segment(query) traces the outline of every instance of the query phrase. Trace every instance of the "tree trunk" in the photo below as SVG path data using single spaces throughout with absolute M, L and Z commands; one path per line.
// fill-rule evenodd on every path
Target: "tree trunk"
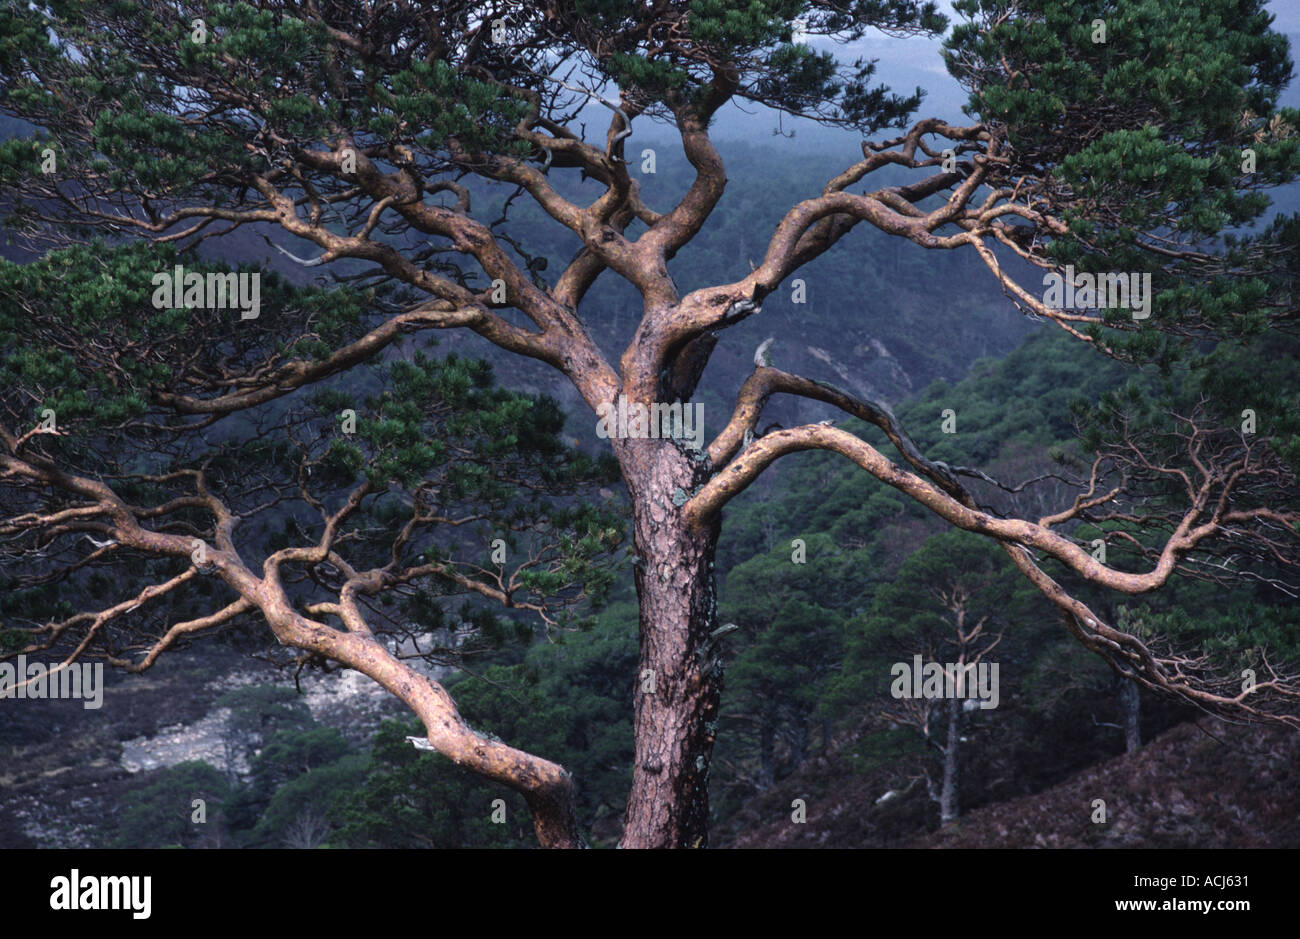
M 941 826 L 945 826 L 958 817 L 958 759 L 960 739 L 961 700 L 954 696 L 947 699 L 947 725 L 946 744 L 944 750 L 944 766 L 940 802 Z
M 797 771 L 805 760 L 807 751 L 808 739 L 808 728 L 806 720 L 800 716 L 795 716 L 791 723 L 790 741 L 791 747 L 791 761 L 792 771 Z
M 1133 753 L 1141 748 L 1140 721 L 1140 689 L 1135 682 L 1126 678 L 1119 678 L 1120 685 L 1118 697 L 1121 716 L 1121 724 L 1124 732 L 1126 753 Z
M 617 447 L 634 505 L 635 580 L 640 609 L 640 658 L 635 697 L 635 758 L 622 847 L 706 847 L 709 809 L 708 778 L 721 690 L 721 667 L 711 643 L 716 621 L 713 563 L 719 525 L 694 530 L 682 520 L 680 507 L 690 492 L 705 480 L 704 461 L 668 440 L 620 440 Z

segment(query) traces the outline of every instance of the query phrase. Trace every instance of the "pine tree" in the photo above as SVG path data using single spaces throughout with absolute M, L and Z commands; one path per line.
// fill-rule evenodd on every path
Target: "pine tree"
M 260 317 L 150 309 L 147 289 L 93 253 L 76 262 L 72 335 L 34 308 L 62 282 L 57 259 L 35 276 L 7 270 L 3 340 L 14 365 L 6 390 L 0 472 L 20 503 L 0 531 L 30 537 L 26 565 L 89 535 L 158 568 L 166 590 L 210 574 L 222 586 L 210 612 L 171 627 L 189 632 L 255 610 L 284 645 L 364 671 L 406 699 L 424 720 L 432 746 L 524 794 L 543 845 L 577 845 L 568 778 L 558 765 L 469 735 L 440 685 L 412 681 L 371 631 L 360 601 L 386 579 L 331 559 L 334 534 L 357 506 L 335 509 L 324 539 L 277 555 L 285 564 L 332 565 L 338 596 L 294 607 L 278 566 L 248 567 L 232 541 L 235 513 L 194 474 L 140 480 L 130 493 L 98 479 L 93 440 L 61 441 L 42 415 L 85 420 L 101 434 L 157 409 L 190 426 L 259 409 L 365 361 L 410 332 L 462 328 L 562 372 L 595 415 L 622 398 L 638 408 L 689 402 L 719 337 L 862 222 L 927 249 L 974 252 L 1017 305 L 1111 356 L 1170 369 L 1210 345 L 1238 348 L 1293 323 L 1297 225 L 1231 237 L 1267 207 L 1262 189 L 1295 177 L 1297 114 L 1275 107 L 1292 65 L 1259 0 L 959 0 L 946 65 L 971 91 L 968 126 L 911 117 L 922 97 L 874 85 L 873 63 L 845 63 L 794 35 L 852 41 L 866 32 L 939 34 L 947 24 L 932 4 L 899 0 L 691 0 L 644 5 L 602 0 L 377 6 L 342 0 L 315 3 L 68 3 L 0 5 L 0 106 L 39 129 L 0 148 L 0 180 L 21 231 L 69 243 L 96 229 L 132 241 L 211 245 L 241 226 L 269 225 L 312 246 L 301 263 L 340 271 L 353 286 L 398 285 L 397 306 L 374 322 L 368 300 L 323 299 L 281 345 L 247 341 L 265 335 Z M 884 405 L 781 370 L 765 345 L 727 421 L 701 451 L 656 435 L 611 441 L 631 501 L 642 648 L 638 670 L 655 688 L 636 697 L 636 752 L 623 843 L 633 847 L 707 844 L 708 774 L 721 691 L 712 567 L 724 506 L 780 457 L 809 449 L 836 452 L 957 527 L 990 538 L 1057 608 L 1081 643 L 1145 685 L 1239 717 L 1295 720 L 1296 681 L 1280 673 L 1242 696 L 1235 677 L 1197 672 L 1183 651 L 1153 646 L 1100 616 L 1050 572 L 1049 561 L 1089 583 L 1128 595 L 1149 593 L 1217 545 L 1240 546 L 1218 573 L 1285 586 L 1297 545 L 1293 438 L 1270 422 L 1273 394 L 1256 382 L 1248 392 L 1259 421 L 1248 434 L 1218 403 L 1137 423 L 1109 422 L 1077 500 L 1042 518 L 998 517 L 971 494 L 982 473 L 924 455 Z M 668 270 L 718 205 L 728 172 L 709 129 L 728 102 L 759 105 L 869 135 L 900 127 L 783 215 L 754 266 L 683 294 Z M 406 400 L 374 423 L 368 451 L 340 441 L 330 471 L 363 473 L 371 488 L 412 481 L 437 456 Z M 466 176 L 521 192 L 577 247 L 563 270 L 550 271 L 472 203 Z M 617 362 L 589 337 L 583 300 L 600 276 L 626 280 L 642 298 L 642 322 Z M 663 206 L 644 181 L 651 163 L 671 156 L 638 150 L 635 131 L 652 118 L 669 122 L 696 178 L 676 204 Z M 901 462 L 828 420 L 771 430 L 759 418 L 772 394 L 795 395 L 861 418 L 885 434 Z M 1125 515 L 1143 529 L 1143 564 L 1132 571 L 1105 564 L 1072 535 L 1076 522 Z M 502 402 L 478 429 L 513 445 L 527 436 L 522 412 Z M 91 641 L 110 611 L 83 611 L 58 622 L 57 632 Z M 593 180 L 601 193 L 586 205 L 563 196 L 551 180 L 565 173 Z M 459 581 L 442 556 L 425 558 L 432 572 L 497 601 L 511 600 L 507 587 Z M 563 562 L 520 576 L 543 593 L 573 573 Z M 1014 256 L 1047 273 L 1047 283 L 1021 283 L 1002 262 Z M 872 174 L 888 166 L 912 170 L 912 183 L 872 188 Z M 94 392 L 63 380 L 67 356 L 92 373 Z M 162 341 L 180 356 L 170 371 L 157 360 L 156 327 L 170 315 Z M 572 546 L 590 555 L 601 542 L 597 524 Z M 603 135 L 583 136 L 597 109 L 610 116 Z M 103 319 L 119 321 L 109 340 L 95 338 Z M 187 567 L 199 534 L 211 550 Z

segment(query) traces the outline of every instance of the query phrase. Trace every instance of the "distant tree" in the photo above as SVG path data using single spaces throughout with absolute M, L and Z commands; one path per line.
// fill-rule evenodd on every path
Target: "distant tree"
M 349 793 L 358 790 L 366 779 L 367 759 L 362 753 L 351 753 L 325 765 L 309 769 L 287 782 L 276 791 L 251 834 L 247 846 L 271 848 L 316 848 L 332 839 L 334 828 L 328 819 Z
M 355 748 L 336 730 L 316 725 L 313 720 L 302 728 L 283 730 L 268 737 L 256 753 L 250 753 L 248 775 L 241 779 L 230 800 L 227 813 L 232 826 L 248 847 L 276 847 L 289 811 L 281 807 L 274 813 L 275 823 L 268 828 L 265 819 L 272 814 L 270 808 L 286 787 L 307 773 L 333 765 L 350 756 L 359 756 Z M 292 791 L 280 799 L 281 804 L 294 797 Z
M 311 849 L 319 847 L 327 842 L 332 829 L 326 818 L 319 810 L 310 807 L 303 810 L 286 829 L 284 835 L 285 846 L 294 849 Z
M 123 598 L 121 610 L 201 576 L 187 561 L 201 536 L 217 591 L 210 610 L 171 628 L 191 633 L 245 614 L 262 616 L 283 645 L 366 672 L 415 708 L 435 748 L 524 794 L 543 845 L 579 845 L 569 776 L 555 763 L 476 736 L 456 717 L 444 689 L 414 676 L 377 641 L 360 601 L 412 572 L 435 574 L 509 604 L 514 592 L 432 559 L 354 567 L 336 549 L 341 527 L 393 474 L 428 465 L 430 401 L 411 393 L 374 421 L 369 485 L 322 515 L 321 535 L 249 566 L 231 536 L 238 517 L 197 464 L 132 481 L 118 442 L 108 467 L 41 428 L 46 409 L 65 424 L 87 414 L 100 434 L 131 421 L 196 426 L 238 413 L 258 420 L 274 401 L 353 367 L 414 330 L 465 329 L 564 374 L 591 410 L 689 403 L 722 330 L 758 313 L 765 300 L 862 222 L 927 249 L 973 251 L 1019 307 L 1111 356 L 1162 366 L 1294 325 L 1297 224 L 1233 237 L 1268 207 L 1262 188 L 1292 179 L 1300 167 L 1296 113 L 1275 107 L 1292 65 L 1261 0 L 962 0 L 944 51 L 948 70 L 970 90 L 969 125 L 909 118 L 922 98 L 872 86 L 874 63 L 845 64 L 794 39 L 794 29 L 842 43 L 865 33 L 938 34 L 948 25 L 932 3 L 909 0 L 762 0 L 740 9 L 716 0 L 448 3 L 375 7 L 346 0 L 262 3 L 4 3 L 0 8 L 0 107 L 42 129 L 0 149 L 0 178 L 21 231 L 77 242 L 88 229 L 190 246 L 243 226 L 272 226 L 313 246 L 301 263 L 403 288 L 378 323 L 358 315 L 371 301 L 318 297 L 275 343 L 255 343 L 276 322 L 149 308 L 147 287 L 159 257 L 132 267 L 92 255 L 3 273 L 0 340 L 17 365 L 5 379 L 0 471 L 12 509 L 0 533 L 19 538 L 22 577 L 92 563 L 86 534 L 117 555 L 171 564 L 149 596 Z M 1258 422 L 1249 434 L 1220 399 L 1107 430 L 1072 502 L 1038 517 L 1000 517 L 965 485 L 988 475 L 925 455 L 886 406 L 779 369 L 765 344 L 722 429 L 698 452 L 679 440 L 636 433 L 611 441 L 632 505 L 643 674 L 654 675 L 656 691 L 636 696 L 635 750 L 623 845 L 700 846 L 707 843 L 709 769 L 722 680 L 706 652 L 717 628 L 712 568 L 724 507 L 782 456 L 811 449 L 836 452 L 956 527 L 990 538 L 1058 609 L 1077 640 L 1147 686 L 1229 715 L 1294 722 L 1300 687 L 1286 670 L 1242 694 L 1236 676 L 1200 669 L 1195 651 L 1151 645 L 1098 615 L 1053 571 L 1130 596 L 1153 592 L 1216 547 L 1233 544 L 1232 561 L 1213 575 L 1285 586 L 1300 553 L 1293 420 L 1267 386 L 1246 379 Z M 683 295 L 668 268 L 714 213 L 728 177 L 709 127 L 728 102 L 757 105 L 868 135 L 903 126 L 783 215 L 755 263 Z M 599 276 L 621 277 L 639 293 L 643 318 L 621 358 L 607 358 L 584 325 L 583 299 Z M 1009 259 L 1073 280 L 1151 275 L 1151 291 L 1084 309 L 1017 280 Z M 1071 534 L 1078 522 L 1118 513 L 1144 529 L 1143 565 L 1130 571 L 1101 562 Z M 861 418 L 883 434 L 902 462 L 828 420 L 775 429 L 760 420 L 771 395 L 788 394 Z M 543 210 L 574 254 L 554 273 L 498 222 L 517 200 Z M 31 648 L 88 646 L 120 607 L 89 607 L 35 628 Z M 697 175 L 681 198 L 658 209 L 640 170 L 654 158 L 688 160 Z M 528 421 L 506 403 L 478 428 L 485 439 L 525 440 Z M 288 569 L 329 582 L 333 596 L 295 607 L 282 588 Z M 648 119 L 665 120 L 677 134 L 671 152 L 640 154 L 633 133 Z M 464 174 L 516 194 L 474 211 Z M 587 178 L 599 193 L 584 205 L 559 193 L 551 176 Z M 367 460 L 337 439 L 331 458 L 356 474 Z M 914 171 L 912 183 L 871 187 L 885 166 Z M 94 394 L 63 379 L 77 365 L 95 368 Z M 592 105 L 611 113 L 604 133 L 586 140 Z M 572 574 L 562 560 L 533 586 Z M 596 524 L 573 537 L 603 544 Z M 113 406 L 85 409 L 102 392 Z
M 232 783 L 238 780 L 238 766 L 250 764 L 255 753 L 277 734 L 304 731 L 315 723 L 309 710 L 293 689 L 271 685 L 258 685 L 234 689 L 217 700 L 215 707 L 231 709 L 223 730 L 222 739 L 227 771 Z
M 203 847 L 229 847 L 223 808 L 231 793 L 230 785 L 218 770 L 204 762 L 188 761 L 162 770 L 152 782 L 143 787 L 129 791 L 124 798 L 120 813 L 114 820 L 116 830 L 113 846 L 130 848 Z
M 729 672 L 730 693 L 721 714 L 720 729 L 729 742 L 719 754 L 732 779 L 764 790 L 779 778 L 799 768 L 806 757 L 826 746 L 830 730 L 821 719 L 817 705 L 830 676 L 838 669 L 842 655 L 843 606 L 854 601 L 845 592 L 860 596 L 867 552 L 845 550 L 824 534 L 782 544 L 731 569 L 722 603 L 723 618 L 734 621 L 735 633 L 720 638 L 714 654 L 721 655 L 724 641 L 735 653 Z
M 962 743 L 966 735 L 965 727 L 978 712 L 978 676 L 983 666 L 998 699 L 989 703 L 1000 706 L 1007 677 L 993 653 L 1018 616 L 1028 617 L 1031 607 L 1024 583 L 995 546 L 958 531 L 932 537 L 904 562 L 897 575 L 879 589 L 869 612 L 848 624 L 844 670 L 828 697 L 843 704 L 874 700 L 877 719 L 916 730 L 940 757 L 940 783 L 936 787 L 928 770 L 921 771 L 929 794 L 939 807 L 941 826 L 958 817 Z M 938 688 L 917 687 L 913 657 L 944 675 Z

